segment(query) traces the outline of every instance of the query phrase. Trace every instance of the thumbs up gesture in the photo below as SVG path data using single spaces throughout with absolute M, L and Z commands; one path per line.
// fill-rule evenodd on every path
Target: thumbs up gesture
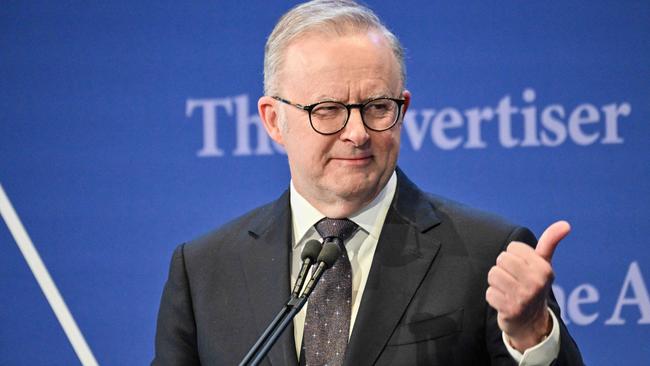
M 506 251 L 497 256 L 496 265 L 492 267 L 488 274 L 488 288 L 486 292 L 486 300 L 498 313 L 498 324 L 500 328 L 507 336 L 512 346 L 523 353 L 527 349 L 539 343 L 550 333 L 552 326 L 552 320 L 547 310 L 547 300 L 554 276 L 551 264 L 553 254 L 560 241 L 570 232 L 570 225 L 565 221 L 558 221 L 547 228 L 541 236 L 535 249 L 524 243 L 518 242 L 511 242 L 508 246 Z

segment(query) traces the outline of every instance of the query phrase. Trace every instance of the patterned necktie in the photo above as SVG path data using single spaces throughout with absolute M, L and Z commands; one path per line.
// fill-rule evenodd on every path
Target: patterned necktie
M 341 255 L 333 266 L 326 271 L 314 290 L 309 299 L 303 335 L 303 341 L 306 366 L 340 366 L 343 362 L 348 341 L 351 312 L 352 274 L 351 267 L 344 244 L 345 240 L 352 236 L 358 226 L 348 219 L 334 219 L 324 218 L 315 225 L 317 232 L 325 239 L 329 237 L 339 237 L 341 247 Z

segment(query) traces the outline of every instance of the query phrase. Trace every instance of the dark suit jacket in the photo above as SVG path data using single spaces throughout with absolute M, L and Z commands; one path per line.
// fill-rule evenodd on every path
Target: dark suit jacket
M 535 244 L 535 236 L 527 229 L 514 226 L 498 218 L 422 192 L 398 170 L 398 188 L 383 227 L 346 355 L 345 365 L 515 365 L 502 342 L 494 310 L 486 302 L 487 274 L 499 253 L 513 240 Z M 291 233 L 289 193 L 285 192 L 277 201 L 257 209 L 202 238 L 180 246 L 174 252 L 159 311 L 154 365 L 235 365 L 239 362 L 289 297 Z M 267 356 L 273 366 L 297 365 L 293 329 L 289 328 Z M 563 323 L 561 329 L 561 349 L 556 365 L 582 365 L 581 355 Z M 551 308 L 560 320 L 559 309 L 551 299 Z

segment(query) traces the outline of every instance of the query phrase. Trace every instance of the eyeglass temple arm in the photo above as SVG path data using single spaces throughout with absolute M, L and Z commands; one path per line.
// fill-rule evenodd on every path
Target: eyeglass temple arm
M 293 103 L 290 101 L 285 99 L 278 96 L 272 96 L 272 98 L 277 100 L 281 102 L 295 107 L 303 110 L 308 111 L 311 109 L 311 106 L 305 106 L 300 104 L 294 103 Z

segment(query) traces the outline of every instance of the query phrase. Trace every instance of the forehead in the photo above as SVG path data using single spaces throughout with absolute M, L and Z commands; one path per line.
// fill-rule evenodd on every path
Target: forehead
M 401 82 L 398 62 L 386 38 L 376 30 L 364 30 L 341 35 L 321 32 L 307 33 L 292 41 L 285 51 L 283 66 L 280 75 L 280 89 L 284 92 L 295 94 L 308 98 L 329 97 L 335 99 L 356 99 L 391 94 L 400 94 Z

